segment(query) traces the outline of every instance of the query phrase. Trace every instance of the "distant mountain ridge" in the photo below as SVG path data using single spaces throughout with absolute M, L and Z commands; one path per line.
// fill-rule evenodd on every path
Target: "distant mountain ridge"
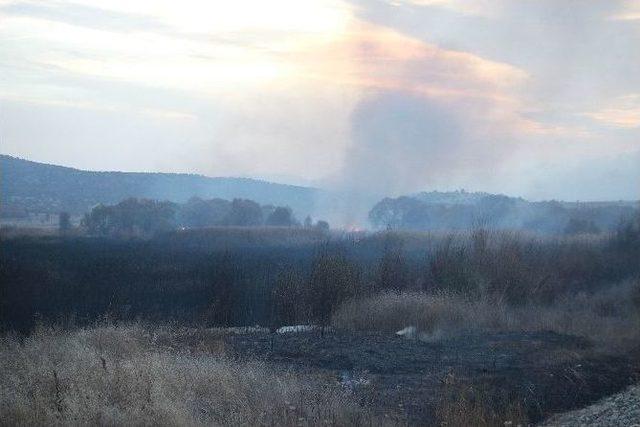
M 366 203 L 355 203 L 361 195 L 301 186 L 282 184 L 248 178 L 212 177 L 190 174 L 140 172 L 97 172 L 35 162 L 0 154 L 0 216 L 4 218 L 24 218 L 37 214 L 57 214 L 64 211 L 76 216 L 82 215 L 98 204 L 115 204 L 129 197 L 144 198 L 182 203 L 193 197 L 208 199 L 218 198 L 230 200 L 237 198 L 251 199 L 262 205 L 289 206 L 300 221 L 308 214 L 325 219 L 337 226 L 348 226 L 351 220 L 343 218 L 346 211 L 352 216 L 360 215 L 359 208 L 368 213 L 369 222 L 376 228 L 392 228 L 418 230 L 467 229 L 479 221 L 496 228 L 509 228 L 558 233 L 571 228 L 610 230 L 622 219 L 631 216 L 638 208 L 638 201 L 569 202 L 559 201 L 531 202 L 521 198 L 483 192 L 452 191 L 444 192 L 436 191 L 422 192 L 396 198 L 375 199 L 369 196 Z
M 247 198 L 262 204 L 287 205 L 299 216 L 306 215 L 312 211 L 318 190 L 314 188 L 275 183 L 247 178 L 211 177 L 191 174 L 131 172 L 97 172 L 35 162 L 6 155 L 0 155 L 0 214 L 4 217 L 18 217 L 30 213 L 57 213 L 64 210 L 77 215 L 85 213 L 98 203 L 113 204 L 129 197 L 146 198 L 183 203 L 192 197 L 234 199 L 232 198 Z

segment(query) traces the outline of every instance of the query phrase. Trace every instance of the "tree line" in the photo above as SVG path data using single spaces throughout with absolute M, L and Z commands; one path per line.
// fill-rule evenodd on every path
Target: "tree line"
M 443 230 L 469 230 L 476 222 L 481 222 L 492 228 L 499 229 L 525 230 L 539 233 L 572 235 L 583 234 L 595 234 L 614 231 L 622 222 L 627 221 L 638 212 L 638 205 L 624 202 L 590 203 L 570 203 L 554 201 L 530 202 L 523 199 L 483 193 L 468 193 L 464 192 L 442 193 L 435 192 L 395 198 L 386 198 L 378 202 L 369 212 L 369 220 L 374 227 L 381 229 L 387 228 L 424 231 Z
M 236 198 L 231 201 L 218 198 L 207 200 L 194 197 L 184 204 L 146 199 L 130 198 L 113 205 L 96 205 L 83 219 L 81 225 L 89 234 L 98 236 L 129 237 L 135 236 L 146 237 L 179 228 L 197 228 L 221 226 L 256 227 L 260 226 L 297 227 L 302 226 L 288 206 L 261 205 L 252 200 Z M 304 227 L 315 227 L 328 230 L 329 226 L 325 221 L 318 221 L 314 224 L 311 218 L 307 217 L 304 222 Z M 68 218 L 61 214 L 61 228 L 68 228 Z

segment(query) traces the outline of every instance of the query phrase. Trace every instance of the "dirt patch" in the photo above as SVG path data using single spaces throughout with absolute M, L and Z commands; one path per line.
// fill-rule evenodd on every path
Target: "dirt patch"
M 628 358 L 596 355 L 586 340 L 550 332 L 471 334 L 434 342 L 411 340 L 390 334 L 333 332 L 324 336 L 316 332 L 283 335 L 264 334 L 231 335 L 226 338 L 226 349 L 239 358 L 255 358 L 316 374 L 333 376 L 345 389 L 373 407 L 382 414 L 414 424 L 432 424 L 435 420 L 435 409 L 443 394 L 454 387 L 471 387 L 488 395 L 492 402 L 521 401 L 529 421 L 536 422 L 552 413 L 581 407 L 624 388 L 635 379 L 634 364 Z

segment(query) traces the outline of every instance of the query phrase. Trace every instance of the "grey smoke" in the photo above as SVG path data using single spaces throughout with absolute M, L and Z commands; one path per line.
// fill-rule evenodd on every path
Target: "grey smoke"
M 429 178 L 445 169 L 453 169 L 452 165 L 457 163 L 456 155 L 465 144 L 463 124 L 457 113 L 430 99 L 401 92 L 382 92 L 366 98 L 356 108 L 351 117 L 351 127 L 352 145 L 347 153 L 343 171 L 343 183 L 348 190 L 369 191 L 391 195 L 416 190 L 429 183 Z

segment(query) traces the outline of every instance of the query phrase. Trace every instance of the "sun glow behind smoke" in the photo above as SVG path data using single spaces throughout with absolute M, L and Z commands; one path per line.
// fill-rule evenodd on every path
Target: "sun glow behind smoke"
M 52 3 L 34 13 L 16 13 L 3 16 L 0 32 L 10 39 L 20 39 L 22 46 L 8 45 L 8 53 L 20 56 L 39 66 L 69 74 L 156 87 L 191 91 L 202 95 L 239 94 L 265 90 L 283 91 L 289 88 L 323 86 L 342 86 L 360 89 L 404 90 L 432 97 L 451 97 L 492 98 L 505 104 L 517 102 L 505 90 L 524 80 L 525 72 L 507 64 L 488 60 L 465 52 L 448 50 L 357 19 L 351 7 L 340 1 L 305 1 L 283 0 L 271 2 L 248 0 L 233 2 L 188 1 L 184 2 L 165 1 L 141 2 L 81 0 L 73 5 L 88 8 L 96 13 L 114 13 L 117 20 L 121 16 L 132 16 L 140 20 L 125 30 L 115 31 L 107 25 L 93 25 L 59 17 L 70 5 L 63 3 Z M 51 97 L 50 87 L 42 85 L 39 92 L 26 86 L 10 90 L 19 98 L 20 90 L 31 92 L 35 99 Z M 20 1 L 19 6 L 40 4 Z
M 193 0 L 61 0 L 46 2 L 31 0 L 0 0 L 0 100 L 2 104 L 4 153 L 83 168 L 195 172 L 211 175 L 238 175 L 359 190 L 375 189 L 384 195 L 424 189 L 470 188 L 524 195 L 539 186 L 532 178 L 538 171 L 607 156 L 620 156 L 637 150 L 640 102 L 637 92 L 640 58 L 631 47 L 638 38 L 638 1 L 582 2 L 568 14 L 565 2 L 504 0 L 469 2 L 458 0 L 308 0 L 240 0 L 232 2 Z M 574 197 L 552 190 L 545 197 Z

